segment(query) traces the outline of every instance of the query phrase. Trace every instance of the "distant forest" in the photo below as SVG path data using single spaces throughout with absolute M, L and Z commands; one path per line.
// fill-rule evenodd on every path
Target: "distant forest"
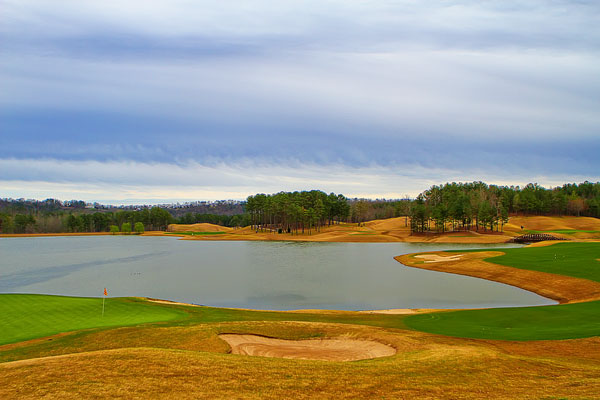
M 141 228 L 147 230 L 165 230 L 170 223 L 187 224 L 205 222 L 232 227 L 250 226 L 258 230 L 272 230 L 295 233 L 311 233 L 326 225 L 343 222 L 358 222 L 395 217 L 405 217 L 405 224 L 415 232 L 440 232 L 462 230 L 501 230 L 510 215 L 559 215 L 586 216 L 600 218 L 600 183 L 586 182 L 578 184 L 567 184 L 549 190 L 533 183 L 524 187 L 488 185 L 482 182 L 462 183 L 449 183 L 439 186 L 433 186 L 413 199 L 386 200 L 350 199 L 341 194 L 328 194 L 317 190 L 253 195 L 242 201 L 195 202 L 191 203 L 153 206 L 130 206 L 112 207 L 96 203 L 90 204 L 78 200 L 62 201 L 54 199 L 42 200 L 0 199 L 0 233 L 40 233 L 129 231 Z
M 535 215 L 558 215 L 586 216 L 600 218 L 600 183 L 586 182 L 579 184 L 568 184 L 551 189 L 546 189 L 536 184 L 529 184 L 523 188 L 489 185 L 482 182 L 464 183 L 448 183 L 442 186 L 434 186 L 422 193 L 415 200 L 402 205 L 401 215 L 411 215 L 411 229 L 416 232 L 436 231 L 481 229 L 486 230 L 501 230 L 504 223 L 506 223 L 510 214 Z

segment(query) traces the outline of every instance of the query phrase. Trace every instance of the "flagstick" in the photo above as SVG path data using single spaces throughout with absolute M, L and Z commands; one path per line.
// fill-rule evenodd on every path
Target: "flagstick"
M 102 313 L 102 317 L 104 316 L 105 304 L 105 297 L 103 297 L 103 304 Z

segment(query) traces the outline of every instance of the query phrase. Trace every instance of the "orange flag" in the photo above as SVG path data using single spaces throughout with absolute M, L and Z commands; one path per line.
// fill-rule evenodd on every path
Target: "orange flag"
M 107 290 L 108 289 L 104 288 L 104 296 L 107 296 Z

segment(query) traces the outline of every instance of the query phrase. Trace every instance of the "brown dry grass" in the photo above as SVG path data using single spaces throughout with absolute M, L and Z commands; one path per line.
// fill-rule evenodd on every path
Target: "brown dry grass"
M 553 341 L 514 342 L 455 338 L 399 329 L 389 329 L 343 324 L 287 322 L 231 322 L 170 327 L 152 326 L 134 327 L 70 334 L 0 347 L 0 361 L 25 360 L 0 364 L 0 399 L 75 398 L 163 398 L 202 399 L 361 398 L 480 399 L 600 398 L 600 338 Z M 398 354 L 385 358 L 344 363 L 242 356 L 227 354 L 232 350 L 218 335 L 223 333 L 253 334 L 288 339 L 348 337 L 361 340 L 373 340 L 393 346 Z M 480 277 L 515 285 L 564 302 L 598 298 L 598 286 L 582 286 L 582 280 L 552 276 L 540 278 L 541 273 L 534 271 L 535 277 L 523 275 L 523 270 L 489 264 L 480 259 L 493 253 L 481 257 L 473 256 L 464 261 L 425 264 L 419 259 L 400 259 L 408 265 Z M 241 229 L 216 237 L 206 236 L 203 240 L 290 240 L 349 241 L 423 241 L 484 243 L 489 240 L 505 240 L 501 235 L 481 235 L 474 233 L 413 237 L 401 218 L 367 223 L 365 227 L 347 224 L 324 229 L 320 234 L 290 237 Z M 568 229 L 584 229 L 580 225 Z
M 167 229 L 168 232 L 228 232 L 233 231 L 233 228 L 218 225 L 207 223 L 197 223 L 195 224 L 170 224 Z
M 190 327 L 153 328 L 127 328 L 82 336 L 78 341 L 79 348 L 66 348 L 57 356 L 0 364 L 0 399 L 61 398 L 218 398 L 263 399 L 300 398 L 379 398 L 468 399 L 491 398 L 511 399 L 548 398 L 595 398 L 600 384 L 600 338 L 544 342 L 503 342 L 452 338 L 411 331 L 385 329 L 353 325 L 282 322 L 255 322 L 210 324 Z M 369 339 L 393 345 L 399 352 L 391 357 L 353 362 L 330 362 L 242 356 L 228 354 L 229 346 L 216 335 L 223 332 L 240 332 L 289 337 L 308 337 L 316 334 L 332 337 L 344 336 L 362 340 Z
M 510 218 L 509 222 L 505 227 L 505 231 L 517 234 L 522 234 L 521 225 L 526 230 L 542 231 L 563 230 L 600 231 L 600 219 L 588 217 L 573 217 L 569 216 L 561 217 L 533 216 L 535 217 L 514 217 Z M 550 233 L 557 237 L 572 239 L 593 239 L 600 238 L 600 233 L 596 232 L 578 232 L 568 234 Z
M 219 235 L 182 235 L 182 239 L 189 240 L 282 241 L 349 242 L 400 242 L 463 243 L 475 244 L 480 243 L 503 243 L 514 237 L 525 233 L 520 227 L 524 226 L 524 230 L 550 230 L 563 229 L 586 230 L 600 230 L 600 220 L 586 217 L 555 217 L 535 216 L 533 217 L 511 217 L 509 221 L 504 227 L 504 233 L 484 231 L 453 232 L 441 234 L 412 235 L 410 231 L 410 221 L 402 217 L 370 221 L 361 226 L 351 223 L 345 223 L 322 227 L 319 232 L 315 231 L 296 234 L 256 231 L 248 227 L 235 229 L 207 223 L 191 224 L 192 225 L 173 224 L 169 225 L 168 232 L 227 232 Z M 47 236 L 105 235 L 111 233 L 96 233 L 31 234 L 2 234 L 0 237 Z M 567 235 L 555 234 L 555 236 L 578 239 L 600 238 L 600 233 L 581 233 Z M 147 236 L 160 236 L 166 233 L 153 231 L 143 233 Z
M 600 230 L 600 219 L 588 217 L 575 217 L 569 216 L 559 217 L 537 216 L 531 216 L 527 217 L 511 217 L 508 224 L 505 225 L 505 229 L 512 230 L 520 230 L 521 225 L 527 230 L 566 230 L 570 229 L 575 230 Z
M 514 268 L 495 264 L 484 261 L 483 259 L 503 254 L 499 251 L 486 251 L 474 253 L 465 253 L 458 259 L 450 257 L 457 256 L 452 253 L 436 252 L 428 253 L 448 258 L 444 263 L 427 263 L 417 254 L 411 254 L 395 257 L 395 259 L 406 266 L 476 277 L 507 284 L 531 291 L 545 297 L 553 299 L 561 303 L 568 303 L 590 301 L 600 299 L 600 283 L 589 280 L 542 272 Z
M 407 227 L 405 217 L 393 218 L 366 222 L 362 227 L 354 223 L 345 223 L 322 227 L 320 231 L 312 230 L 311 235 L 306 230 L 304 234 L 279 233 L 267 231 L 257 231 L 248 227 L 230 230 L 226 234 L 199 236 L 183 236 L 183 240 L 232 240 L 255 241 L 303 241 L 326 242 L 364 242 L 368 243 L 379 242 L 421 242 L 444 243 L 503 243 L 515 236 L 510 234 L 467 232 L 459 232 L 440 234 L 418 235 L 412 235 L 410 229 L 410 219 Z M 187 228 L 183 225 L 179 225 L 177 231 L 196 231 L 196 228 Z M 216 226 L 215 230 L 221 228 Z

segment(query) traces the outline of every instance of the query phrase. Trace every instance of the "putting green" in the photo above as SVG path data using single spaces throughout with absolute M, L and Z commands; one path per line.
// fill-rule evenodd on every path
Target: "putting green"
M 418 330 L 451 336 L 490 339 L 521 340 L 536 340 L 580 338 L 600 335 L 600 300 L 591 302 L 550 306 L 458 311 L 417 315 L 408 317 L 403 321 L 408 327 Z M 490 258 L 486 261 L 517 268 L 540 271 L 586 279 L 600 281 L 600 243 L 561 243 L 550 246 L 509 249 L 502 249 L 505 255 Z
M 0 345 L 22 341 L 67 332 L 84 329 L 135 325 L 152 322 L 165 321 L 186 317 L 187 313 L 176 309 L 147 303 L 142 300 L 131 298 L 106 298 L 104 317 L 102 314 L 102 299 L 28 294 L 0 294 Z

